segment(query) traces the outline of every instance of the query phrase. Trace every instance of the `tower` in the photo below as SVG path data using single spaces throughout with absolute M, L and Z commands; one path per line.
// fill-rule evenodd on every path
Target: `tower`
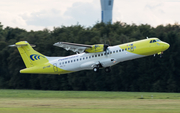
M 101 21 L 107 24 L 108 22 L 112 23 L 112 14 L 113 4 L 114 0 L 101 0 Z

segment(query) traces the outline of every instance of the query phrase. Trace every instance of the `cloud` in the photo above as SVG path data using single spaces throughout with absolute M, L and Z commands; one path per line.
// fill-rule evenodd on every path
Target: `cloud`
M 154 9 L 156 9 L 162 6 L 164 4 L 160 3 L 155 3 L 157 4 L 146 4 L 145 8 Z
M 57 9 L 43 10 L 37 12 L 27 13 L 19 15 L 26 23 L 28 25 L 40 26 L 49 27 L 55 26 L 68 25 L 74 25 L 78 23 L 85 26 L 91 26 L 96 22 L 97 22 L 100 17 L 100 10 L 98 14 L 98 10 L 97 7 L 94 6 L 93 1 L 92 3 L 82 2 L 74 2 L 70 8 L 69 6 L 63 14 L 62 11 Z
M 174 24 L 174 23 L 179 21 L 180 20 L 180 16 L 178 15 L 180 12 L 180 10 L 178 10 L 180 5 L 180 2 L 172 2 L 169 0 L 162 0 L 158 1 L 152 0 L 144 1 L 140 0 L 134 1 L 130 0 L 126 1 L 119 0 L 121 1 L 115 1 L 114 8 L 115 9 L 114 12 L 114 19 L 115 21 L 119 19 L 119 21 L 125 22 L 129 24 L 130 24 L 134 23 L 138 25 L 141 24 L 149 24 L 155 27 L 158 25 L 163 24 L 165 25 L 171 23 L 169 24 Z
M 96 8 L 93 3 L 79 2 L 74 3 L 71 7 L 70 6 L 64 14 L 64 16 L 66 16 L 70 17 L 69 20 L 70 22 L 75 23 L 79 22 L 80 24 L 85 25 L 89 25 L 89 26 L 93 24 L 98 21 L 100 21 L 100 8 L 98 10 L 97 6 Z M 99 3 L 99 8 L 100 6 L 100 5 Z
M 40 30 L 40 28 L 49 28 L 52 30 L 54 26 L 58 26 L 65 25 L 65 26 L 75 24 L 78 22 L 72 23 L 70 21 L 71 15 L 69 16 L 65 16 L 64 14 L 67 10 L 69 8 L 75 3 L 78 2 L 84 2 L 84 0 L 65 0 L 67 1 L 54 0 L 48 1 L 50 0 L 33 0 L 29 1 L 19 0 L 14 1 L 10 0 L 1 0 L 0 3 L 0 21 L 4 26 L 4 27 L 8 26 L 15 27 L 23 28 L 29 30 L 33 29 L 34 30 Z M 87 0 L 89 1 L 85 1 L 85 2 L 90 3 L 94 0 Z M 36 28 L 37 25 L 37 29 L 35 29 L 34 28 Z
M 26 25 L 26 22 L 20 17 L 19 16 L 8 12 L 0 11 L 0 21 L 2 24 L 3 25 L 17 27 L 20 25 L 21 26 Z
M 60 24 L 61 21 L 63 21 L 63 17 L 61 15 L 61 11 L 56 9 L 53 9 L 49 10 L 44 10 L 37 12 L 33 12 L 29 14 L 28 13 L 20 15 L 26 22 L 28 26 L 29 25 L 44 26 L 55 26 L 59 24 Z
M 10 0 L 0 0 L 0 22 L 5 26 L 17 27 L 29 30 L 41 30 L 45 28 L 52 29 L 59 26 L 63 25 L 67 26 L 79 24 L 85 26 L 90 26 L 95 25 L 97 21 L 101 21 L 101 9 L 100 0 L 50 0 L 32 0 L 28 1 L 22 0 L 18 0 L 14 1 Z M 149 24 L 153 26 L 156 26 L 160 24 L 166 24 L 170 23 L 173 24 L 176 22 L 180 22 L 180 9 L 179 11 L 180 1 L 178 0 L 144 0 L 146 1 L 139 0 L 133 1 L 135 0 L 114 0 L 113 17 L 113 22 L 120 21 L 130 24 L 134 23 L 138 25 L 141 24 Z

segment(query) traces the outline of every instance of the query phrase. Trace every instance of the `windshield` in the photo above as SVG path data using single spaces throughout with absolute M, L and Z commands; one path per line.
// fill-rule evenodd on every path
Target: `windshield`
M 159 42 L 162 41 L 158 39 L 155 41 Z
M 150 43 L 160 42 L 162 40 L 157 39 L 155 40 L 151 40 Z

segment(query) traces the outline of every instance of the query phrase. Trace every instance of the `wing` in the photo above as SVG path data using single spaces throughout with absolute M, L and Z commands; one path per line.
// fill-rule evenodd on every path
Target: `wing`
M 92 48 L 92 45 L 79 44 L 75 43 L 63 42 L 58 42 L 52 45 L 56 46 L 61 47 L 67 50 L 72 50 L 70 51 L 82 53 L 83 52 L 87 49 Z

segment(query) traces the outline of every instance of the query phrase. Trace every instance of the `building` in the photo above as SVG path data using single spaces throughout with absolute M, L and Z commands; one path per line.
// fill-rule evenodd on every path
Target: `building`
M 113 4 L 114 0 L 101 0 L 101 21 L 107 24 L 107 23 L 111 22 L 109 23 L 112 23 L 112 16 Z

